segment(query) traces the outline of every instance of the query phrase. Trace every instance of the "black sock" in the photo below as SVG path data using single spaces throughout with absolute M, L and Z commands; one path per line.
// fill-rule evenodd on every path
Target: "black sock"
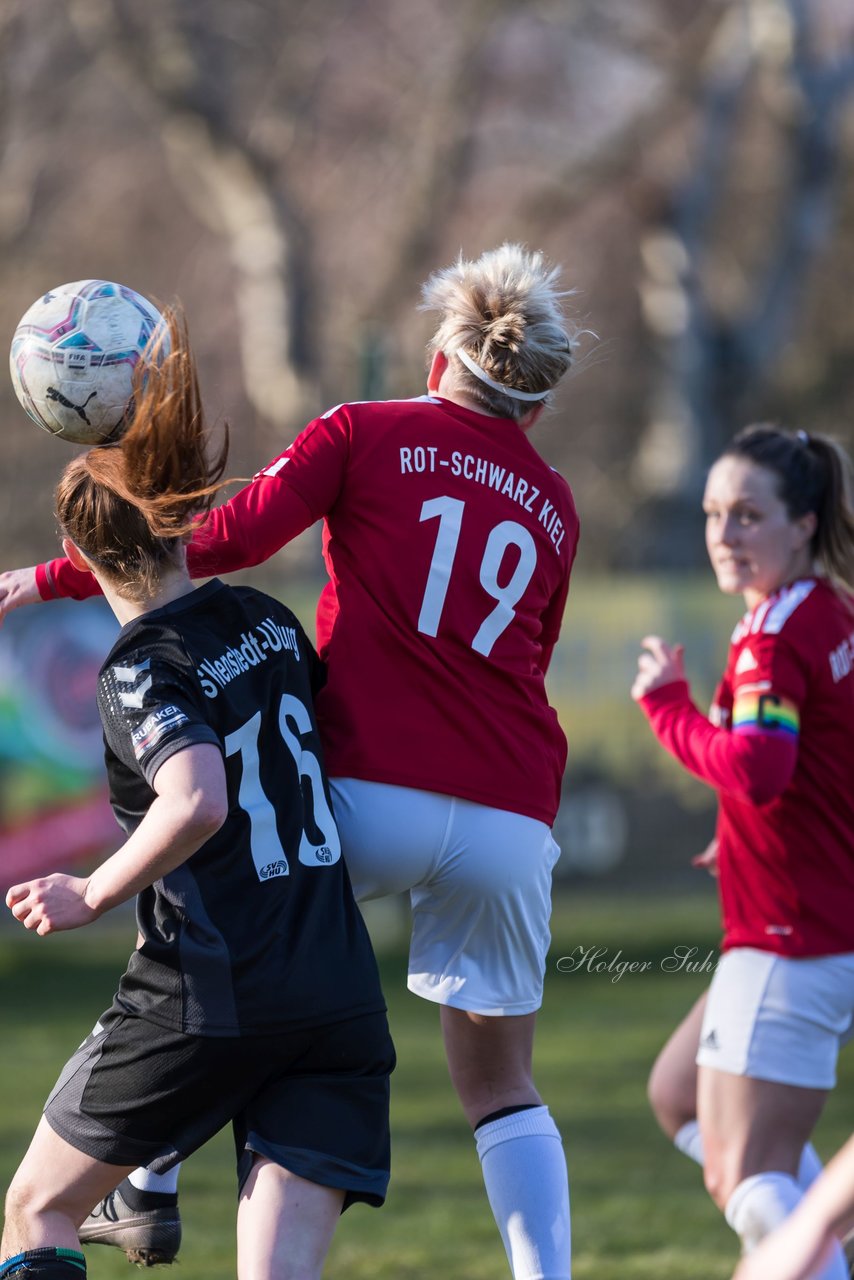
M 160 1207 L 169 1207 L 177 1205 L 177 1192 L 165 1193 L 138 1189 L 126 1177 L 119 1185 L 117 1189 L 125 1203 L 131 1208 L 138 1211 L 150 1210 Z
M 474 1133 L 485 1125 L 516 1113 L 531 1109 L 534 1109 L 544 1104 L 538 1103 L 534 1104 L 524 1104 L 512 1105 L 495 1111 L 482 1118 L 474 1127 Z
M 6 1280 L 6 1277 L 22 1280 L 62 1280 L 86 1280 L 86 1262 L 82 1252 L 65 1248 L 43 1247 L 25 1251 L 0 1263 L 0 1280 Z

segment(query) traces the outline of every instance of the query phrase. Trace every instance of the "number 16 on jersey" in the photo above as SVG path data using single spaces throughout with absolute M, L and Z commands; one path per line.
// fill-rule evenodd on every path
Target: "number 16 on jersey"
M 310 793 L 312 836 L 306 830 L 308 823 L 303 824 L 298 853 L 299 862 L 310 867 L 329 866 L 338 861 L 341 855 L 340 838 L 325 792 L 320 764 L 315 754 L 303 746 L 302 737 L 312 732 L 311 718 L 304 704 L 293 695 L 284 694 L 279 705 L 278 722 L 279 733 L 295 762 L 304 803 Z M 290 867 L 278 835 L 275 809 L 263 788 L 260 775 L 259 739 L 262 717 L 259 711 L 225 739 L 226 756 L 239 755 L 242 769 L 237 802 L 249 817 L 251 854 L 259 879 L 263 881 L 290 874 Z

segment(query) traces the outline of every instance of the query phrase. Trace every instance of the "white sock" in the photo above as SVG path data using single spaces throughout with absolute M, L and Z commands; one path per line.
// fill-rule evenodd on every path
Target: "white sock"
M 686 1123 L 678 1130 L 673 1139 L 674 1145 L 684 1154 L 701 1166 L 704 1164 L 702 1141 L 698 1121 L 694 1119 Z M 806 1191 L 821 1173 L 823 1166 L 821 1160 L 812 1144 L 808 1142 L 803 1149 L 797 1176 L 797 1182 L 802 1191 Z
M 135 1188 L 144 1191 L 173 1194 L 177 1192 L 181 1162 L 164 1174 L 154 1173 L 143 1167 L 137 1168 L 130 1174 L 128 1179 Z
M 726 1205 L 725 1216 L 728 1223 L 740 1237 L 745 1252 L 749 1252 L 791 1213 L 805 1194 L 791 1175 L 778 1172 L 765 1172 L 744 1179 L 733 1191 Z M 842 1249 L 837 1242 L 828 1262 L 819 1273 L 813 1273 L 810 1280 L 848 1280 L 848 1269 Z
M 686 1123 L 678 1130 L 673 1139 L 674 1145 L 684 1154 L 693 1160 L 702 1167 L 704 1163 L 704 1156 L 699 1124 L 695 1118 Z
M 502 1237 L 514 1280 L 569 1280 L 571 1264 L 570 1212 L 567 1171 L 561 1138 L 546 1106 L 537 1106 L 492 1121 L 476 1129 L 475 1138 L 489 1202 Z

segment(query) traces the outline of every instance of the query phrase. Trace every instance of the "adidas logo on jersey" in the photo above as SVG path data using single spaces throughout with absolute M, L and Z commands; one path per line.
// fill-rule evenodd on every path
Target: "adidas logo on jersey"
M 701 1047 L 713 1051 L 717 1051 L 720 1047 L 716 1032 L 713 1028 L 706 1035 L 701 1038 Z
M 739 675 L 745 672 L 756 669 L 758 665 L 757 661 L 750 648 L 744 648 L 741 652 L 735 666 L 735 674 Z

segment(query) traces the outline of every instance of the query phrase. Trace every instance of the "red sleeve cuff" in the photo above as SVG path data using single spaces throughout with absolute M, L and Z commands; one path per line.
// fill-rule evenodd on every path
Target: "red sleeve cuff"
M 93 574 L 75 569 L 67 559 L 59 558 L 36 567 L 36 586 L 43 601 L 64 598 L 84 600 L 101 594 L 101 589 Z
M 53 581 L 49 563 L 47 564 L 39 564 L 36 568 L 35 574 L 36 578 L 36 585 L 42 600 L 47 601 L 57 598 L 57 593 L 53 585 Z
M 639 705 L 650 719 L 659 711 L 670 705 L 676 705 L 691 701 L 689 683 L 684 680 L 674 680 L 651 691 L 639 700 Z

